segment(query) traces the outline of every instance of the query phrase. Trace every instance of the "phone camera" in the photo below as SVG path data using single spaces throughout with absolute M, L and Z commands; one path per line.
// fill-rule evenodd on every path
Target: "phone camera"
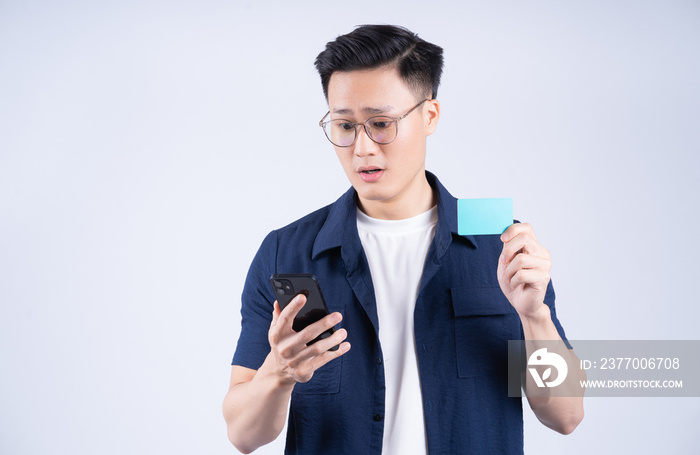
M 276 289 L 276 292 L 280 295 L 288 295 L 293 293 L 293 288 L 291 282 L 287 280 L 274 280 L 274 285 Z

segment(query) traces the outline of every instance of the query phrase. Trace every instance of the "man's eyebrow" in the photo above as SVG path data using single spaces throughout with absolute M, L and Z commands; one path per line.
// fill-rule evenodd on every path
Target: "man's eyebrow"
M 394 110 L 393 106 L 385 105 L 386 106 L 374 107 L 366 107 L 362 109 L 362 112 L 366 114 L 381 114 Z M 338 109 L 333 109 L 332 113 L 339 115 L 351 115 L 354 113 L 352 109 L 346 108 L 342 108 Z

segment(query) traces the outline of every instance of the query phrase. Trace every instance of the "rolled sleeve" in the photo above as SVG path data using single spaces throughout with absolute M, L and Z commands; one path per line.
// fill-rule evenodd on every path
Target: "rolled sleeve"
M 555 306 L 555 292 L 553 286 L 552 281 L 550 280 L 545 296 L 544 302 L 550 309 L 551 319 L 560 336 L 569 350 L 573 348 L 569 342 L 567 338 L 563 327 L 558 319 Z
M 232 365 L 237 365 L 257 370 L 262 364 L 270 351 L 270 347 L 267 336 L 272 319 L 273 306 L 275 299 L 269 284 L 269 279 L 276 270 L 277 244 L 277 235 L 275 230 L 266 236 L 254 258 L 248 272 L 242 294 L 241 315 L 241 332 L 233 358 Z

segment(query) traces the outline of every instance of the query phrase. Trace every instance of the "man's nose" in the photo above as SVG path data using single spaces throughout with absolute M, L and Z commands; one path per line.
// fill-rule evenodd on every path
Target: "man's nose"
M 354 147 L 354 152 L 356 156 L 361 157 L 369 155 L 373 155 L 377 153 L 377 144 L 369 137 L 364 127 L 359 127 L 358 135 L 355 142 Z

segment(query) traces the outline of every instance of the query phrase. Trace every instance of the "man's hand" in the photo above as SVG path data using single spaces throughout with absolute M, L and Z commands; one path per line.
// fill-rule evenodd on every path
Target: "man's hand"
M 306 296 L 299 294 L 280 312 L 278 301 L 274 303 L 273 319 L 268 334 L 268 338 L 271 348 L 271 355 L 275 361 L 275 369 L 282 384 L 292 385 L 297 382 L 306 382 L 310 380 L 316 370 L 330 361 L 346 353 L 350 348 L 350 344 L 344 341 L 347 336 L 346 330 L 341 328 L 331 336 L 307 347 L 307 343 L 315 339 L 322 333 L 339 323 L 342 319 L 342 314 L 335 312 L 297 332 L 292 329 L 294 319 L 306 302 Z M 339 344 L 339 349 L 335 351 L 328 350 Z
M 497 271 L 498 281 L 503 292 L 518 313 L 522 323 L 525 340 L 561 340 L 558 332 L 551 319 L 550 309 L 543 302 L 550 279 L 551 261 L 549 251 L 538 243 L 531 225 L 523 224 L 512 224 L 500 237 L 504 244 Z M 528 401 L 538 419 L 547 426 L 563 434 L 570 434 L 581 421 L 584 415 L 582 396 L 532 396 L 528 393 Z M 559 355 L 573 359 L 568 362 L 577 366 L 578 360 L 573 351 L 568 349 L 562 341 Z M 579 374 L 571 374 L 566 379 L 567 383 L 576 384 L 586 377 Z M 536 387 L 528 376 L 526 391 Z M 529 358 L 537 344 L 529 344 L 527 354 Z
M 551 260 L 549 251 L 539 244 L 531 226 L 525 223 L 511 225 L 500 237 L 504 244 L 498 265 L 497 274 L 500 287 L 511 304 L 522 318 L 529 318 L 534 316 L 544 303 L 544 299 L 547 287 L 550 280 Z
M 231 379 L 228 392 L 223 402 L 223 411 L 227 426 L 229 439 L 240 452 L 249 453 L 275 439 L 283 429 L 292 392 L 296 383 L 309 381 L 318 368 L 347 352 L 351 345 L 345 341 L 347 334 L 344 329 L 337 330 L 333 335 L 310 346 L 305 345 L 342 320 L 340 313 L 333 313 L 297 332 L 292 329 L 293 320 L 306 302 L 306 297 L 301 295 L 294 298 L 284 310 L 280 311 L 278 301 L 274 303 L 273 317 L 268 334 L 271 351 L 259 369 L 255 370 L 236 365 L 232 367 Z M 327 351 L 338 344 L 340 349 L 334 351 Z

